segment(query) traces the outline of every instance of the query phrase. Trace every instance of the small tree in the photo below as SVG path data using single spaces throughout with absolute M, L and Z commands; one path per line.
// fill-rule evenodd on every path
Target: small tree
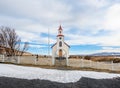
M 10 56 L 14 56 L 18 55 L 22 56 L 24 52 L 28 49 L 28 42 L 25 42 L 23 47 L 20 45 L 22 45 L 20 37 L 16 34 L 15 29 L 12 29 L 8 27 L 0 27 L 0 44 L 3 48 L 4 47 L 6 54 L 6 55 Z
M 20 57 L 21 56 L 25 53 L 24 52 L 28 50 L 29 43 L 27 42 L 25 42 L 23 47 L 20 53 Z

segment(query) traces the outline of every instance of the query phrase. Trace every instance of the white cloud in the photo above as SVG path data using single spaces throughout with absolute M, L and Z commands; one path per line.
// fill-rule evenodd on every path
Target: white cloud
M 97 51 L 99 52 L 120 52 L 120 48 L 107 47 L 102 47 L 102 50 Z
M 20 1 L 12 0 L 2 0 L 0 5 L 2 5 L 2 9 L 3 9 L 5 10 L 1 12 L 6 13 L 13 16 L 16 15 L 24 17 L 29 18 L 35 19 L 40 21 L 40 19 L 43 24 L 44 22 L 44 24 L 49 22 L 49 26 L 50 24 L 50 22 L 59 21 L 60 19 L 64 19 L 65 20 L 69 19 L 70 15 L 66 13 L 69 13 L 70 7 L 67 6 L 62 3 L 58 0 L 50 0 L 52 1 L 46 0 L 34 0 L 36 1 L 30 0 L 18 0 Z
M 115 4 L 108 8 L 108 10 L 106 12 L 104 24 L 103 24 L 105 29 L 112 30 L 119 30 L 120 28 L 120 4 L 118 3 L 119 4 Z
M 37 44 L 33 45 L 35 44 L 29 44 L 29 47 L 35 48 L 39 48 L 39 49 L 44 47 L 48 47 L 49 46 L 42 45 L 38 44 L 40 45 L 35 45 Z
M 108 0 L 84 0 L 83 2 L 88 6 L 92 7 L 96 9 L 97 8 L 101 8 L 109 4 L 110 3 L 106 1 Z
M 75 0 L 77 1 L 63 0 L 0 0 L 0 25 L 8 26 L 16 29 L 17 33 L 21 37 L 23 41 L 27 41 L 41 43 L 47 43 L 49 38 L 41 36 L 41 33 L 45 33 L 47 34 L 49 28 L 51 36 L 50 37 L 50 43 L 55 43 L 56 41 L 57 30 L 59 26 L 59 22 L 60 20 L 63 27 L 63 29 L 64 33 L 67 40 L 66 42 L 71 45 L 88 44 L 98 44 L 104 46 L 119 46 L 120 44 L 120 38 L 119 34 L 120 24 L 120 4 L 118 3 L 112 2 L 108 0 Z M 99 33 L 100 29 L 107 31 L 105 34 Z M 71 28 L 74 28 L 73 31 L 77 28 L 77 32 L 76 33 L 72 33 Z M 70 31 L 69 33 L 68 35 L 68 31 Z
M 76 20 L 79 22 L 77 22 L 77 26 L 79 26 L 79 28 L 83 28 L 78 31 L 83 31 L 87 29 L 86 34 L 91 34 L 89 35 L 79 34 L 78 37 L 75 38 L 76 35 L 71 36 L 71 40 L 69 41 L 72 45 L 72 41 L 74 41 L 75 44 L 98 44 L 104 46 L 104 45 L 107 46 L 119 46 L 120 44 L 120 35 L 119 37 L 120 29 L 119 31 L 120 27 L 120 13 L 119 15 L 120 11 L 120 4 L 115 4 L 117 3 L 113 4 L 105 8 L 101 9 L 99 10 L 101 11 L 97 11 L 93 14 L 94 13 L 84 14 L 83 12 L 83 16 L 80 16 L 80 20 Z M 108 31 L 104 34 L 101 33 L 100 36 L 98 35 L 95 36 L 93 35 L 99 33 L 99 29 L 100 30 L 102 29 L 106 31 Z
M 34 41 L 38 41 L 40 37 L 39 36 L 29 32 L 23 31 L 16 31 L 18 35 L 22 38 L 22 41 L 26 41 L 30 42 Z

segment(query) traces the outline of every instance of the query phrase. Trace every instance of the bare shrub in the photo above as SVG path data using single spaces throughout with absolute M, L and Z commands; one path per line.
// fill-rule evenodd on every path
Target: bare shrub
M 12 29 L 8 27 L 2 27 L 4 26 L 0 27 L 0 46 L 2 46 L 3 47 L 5 51 L 7 56 L 12 56 L 21 55 L 22 56 L 24 52 L 28 49 L 28 42 L 25 42 L 24 44 L 22 43 L 20 38 L 15 31 L 15 29 Z M 23 46 L 21 45 L 23 44 Z

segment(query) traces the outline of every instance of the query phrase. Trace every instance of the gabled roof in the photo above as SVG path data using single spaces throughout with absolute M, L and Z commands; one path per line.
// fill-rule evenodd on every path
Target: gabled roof
M 56 43 L 52 45 L 51 48 L 55 46 L 57 43 Z
M 65 45 L 67 45 L 70 49 L 70 46 L 66 43 L 64 41 Z M 58 43 L 56 43 L 54 44 L 52 44 L 54 45 L 50 47 L 52 48 Z
M 70 47 L 65 41 L 64 43 L 70 48 Z

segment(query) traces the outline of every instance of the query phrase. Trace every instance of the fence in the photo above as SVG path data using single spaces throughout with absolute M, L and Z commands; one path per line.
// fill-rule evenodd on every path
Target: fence
M 36 56 L 23 56 L 9 57 L 5 57 L 1 56 L 0 58 L 0 62 L 9 62 L 17 64 L 25 64 L 38 65 L 52 65 L 52 59 L 47 57 L 42 58 L 44 57 L 40 58 L 36 58 Z
M 120 71 L 120 63 L 113 63 L 113 61 L 107 62 L 95 62 L 90 60 L 76 59 L 69 59 L 69 66 L 76 67 L 84 67 L 88 68 L 86 67 L 90 68 L 101 69 L 106 69 L 114 71 Z
M 110 62 L 95 62 L 90 60 L 76 59 L 73 58 L 69 59 L 69 63 L 68 61 L 69 65 L 67 66 L 76 67 L 85 67 L 99 69 L 106 69 L 114 71 L 120 71 L 120 63 L 113 63 L 112 61 Z M 48 57 L 50 58 L 46 57 L 42 57 L 36 58 L 36 56 L 24 56 L 18 57 L 20 56 L 14 57 L 5 57 L 1 55 L 0 58 L 0 62 L 9 62 L 19 64 L 25 64 L 40 65 L 50 65 L 51 67 L 52 63 L 52 58 Z

